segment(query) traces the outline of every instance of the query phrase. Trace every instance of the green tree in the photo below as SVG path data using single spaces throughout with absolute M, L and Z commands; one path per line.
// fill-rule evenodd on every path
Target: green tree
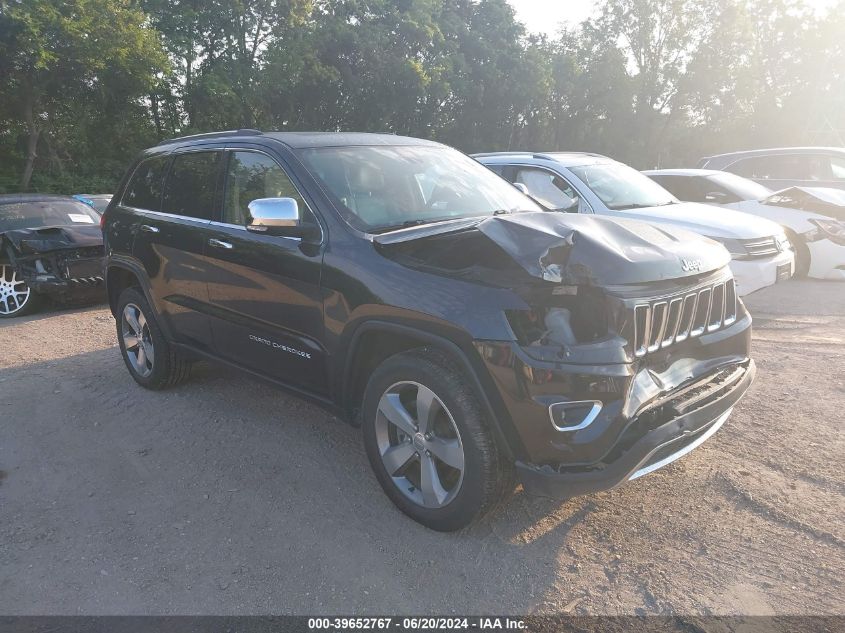
M 57 148 L 50 143 L 59 140 L 54 134 L 69 121 L 62 118 L 78 113 L 84 104 L 99 100 L 101 103 L 119 95 L 122 102 L 134 99 L 147 92 L 154 73 L 164 62 L 156 33 L 146 26 L 144 15 L 125 0 L 29 0 L 25 3 L 4 1 L 0 6 L 0 90 L 7 109 L 15 114 L 15 124 L 23 128 L 26 139 L 25 157 L 19 185 L 23 191 L 29 187 L 38 154 L 39 144 L 46 144 L 53 159 L 60 160 Z

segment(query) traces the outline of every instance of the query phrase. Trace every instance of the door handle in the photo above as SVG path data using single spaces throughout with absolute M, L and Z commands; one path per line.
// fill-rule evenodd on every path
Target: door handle
M 153 233 L 159 233 L 160 229 L 157 227 L 149 225 L 143 224 L 141 225 L 140 226 L 140 230 L 144 232 Z
M 230 243 L 212 238 L 208 240 L 208 244 L 213 247 L 229 250 L 233 249 L 233 245 Z

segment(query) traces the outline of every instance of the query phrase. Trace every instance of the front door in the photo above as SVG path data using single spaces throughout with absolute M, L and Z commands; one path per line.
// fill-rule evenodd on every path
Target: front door
M 323 317 L 320 281 L 322 254 L 319 244 L 305 243 L 298 238 L 271 236 L 246 231 L 247 206 L 254 199 L 288 197 L 296 199 L 303 215 L 317 222 L 305 200 L 278 161 L 262 150 L 229 150 L 225 172 L 222 216 L 211 225 L 212 232 L 206 246 L 206 256 L 209 262 L 208 291 L 212 309 L 212 326 L 215 348 L 220 356 L 287 384 L 310 392 L 325 393 L 327 388 L 325 351 L 320 342 L 323 338 Z

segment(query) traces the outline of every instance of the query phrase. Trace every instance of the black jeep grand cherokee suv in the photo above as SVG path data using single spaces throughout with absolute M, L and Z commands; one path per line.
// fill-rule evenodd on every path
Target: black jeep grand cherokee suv
M 720 428 L 753 379 L 754 365 L 748 356 L 751 320 L 735 292 L 727 253 L 720 245 L 686 232 L 669 232 L 640 223 L 543 212 L 515 188 L 463 154 L 436 143 L 387 135 L 315 133 L 265 133 L 242 130 L 170 140 L 145 152 L 130 169 L 104 216 L 107 286 L 122 353 L 132 377 L 145 388 L 161 389 L 185 379 L 192 359 L 213 358 L 237 366 L 323 404 L 363 430 L 363 441 L 377 479 L 395 504 L 414 519 L 436 530 L 455 530 L 468 524 L 513 489 L 515 475 L 528 491 L 563 497 L 604 489 L 645 474 L 692 450 Z

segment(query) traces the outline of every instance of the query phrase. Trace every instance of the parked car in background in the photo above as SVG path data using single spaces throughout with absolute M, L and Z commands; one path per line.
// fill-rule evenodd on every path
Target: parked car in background
M 104 298 L 103 273 L 103 240 L 99 224 L 100 216 L 88 206 L 70 197 L 33 194 L 0 195 L 0 318 L 20 316 L 34 312 L 46 297 L 63 302 L 85 302 Z
M 100 214 L 102 214 L 105 210 L 112 198 L 112 194 L 74 194 L 72 197 L 88 205 Z
M 698 168 L 725 171 L 751 179 L 773 190 L 778 190 L 793 186 L 827 187 L 845 189 L 845 148 L 804 147 L 776 148 L 728 153 L 702 158 L 697 165 Z
M 510 182 L 525 188 L 530 195 L 548 211 L 591 213 L 613 217 L 642 220 L 663 228 L 681 228 L 701 234 L 723 244 L 732 255 L 731 266 L 740 295 L 745 295 L 791 277 L 794 271 L 794 256 L 783 229 L 779 225 L 750 215 L 724 211 L 693 203 L 683 203 L 648 177 L 628 166 L 601 155 L 582 153 L 479 153 L 475 158 Z
M 727 172 L 693 169 L 675 169 L 671 170 L 653 170 L 643 172 L 681 200 L 722 206 L 766 218 L 783 226 L 796 254 L 796 274 L 825 279 L 845 279 L 845 190 L 816 187 L 792 187 L 775 193 L 755 182 Z
M 362 429 L 364 447 L 379 484 L 403 513 L 436 530 L 457 530 L 482 515 L 513 489 L 515 474 L 527 491 L 564 498 L 608 488 L 646 474 L 690 452 L 718 430 L 751 383 L 755 370 L 749 355 L 751 318 L 736 295 L 727 252 L 718 244 L 678 228 L 659 229 L 629 220 L 544 213 L 530 198 L 461 153 L 437 143 L 391 135 L 339 133 L 267 133 L 245 130 L 172 139 L 140 155 L 104 215 L 108 293 L 121 353 L 131 377 L 146 389 L 163 389 L 187 378 L 192 358 L 216 358 L 313 399 Z

